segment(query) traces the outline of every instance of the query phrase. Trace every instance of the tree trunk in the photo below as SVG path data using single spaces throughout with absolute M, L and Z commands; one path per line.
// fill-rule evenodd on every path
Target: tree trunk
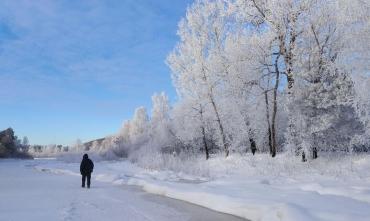
M 275 64 L 275 77 L 276 75 L 275 82 L 275 86 L 273 92 L 273 111 L 272 115 L 271 132 L 272 148 L 272 152 L 271 154 L 273 158 L 274 156 L 275 158 L 277 149 L 276 134 L 276 124 L 277 106 L 277 96 L 279 84 L 280 76 L 280 72 L 278 66 L 278 61 L 280 56 L 279 55 L 276 57 Z
M 204 124 L 203 113 L 203 109 L 201 106 L 200 109 L 199 113 L 200 113 L 201 120 L 202 126 L 201 124 L 202 138 L 204 147 L 206 155 L 206 160 L 210 159 L 209 158 L 209 152 L 206 136 Z
M 266 115 L 268 130 L 268 141 L 270 154 L 272 155 L 273 152 L 272 139 L 271 127 L 270 120 L 270 113 L 269 106 L 268 95 L 268 91 L 266 90 L 265 89 L 264 93 L 266 108 Z
M 205 130 L 204 126 L 201 126 L 202 134 L 203 138 L 201 139 L 203 139 L 203 143 L 206 155 L 206 160 L 210 159 L 209 158 L 209 153 L 206 137 Z
M 257 149 L 256 143 L 253 137 L 254 137 L 254 135 L 251 128 L 250 127 L 248 132 L 249 136 L 250 148 L 253 155 L 254 155 Z
M 226 137 L 222 123 L 220 117 L 217 107 L 214 100 L 212 87 L 209 84 L 205 69 L 204 64 L 202 64 L 202 68 L 203 80 L 208 86 L 208 97 L 211 103 L 213 108 L 216 115 L 216 120 L 218 124 L 221 135 L 222 140 L 222 144 L 224 148 L 225 152 L 225 156 L 228 157 L 229 153 L 228 145 L 226 141 Z
M 257 150 L 256 143 L 252 137 L 251 136 L 249 140 L 250 142 L 250 146 L 252 154 L 255 155 L 255 153 Z
M 294 111 L 293 110 L 294 94 L 293 90 L 294 82 L 294 72 L 293 68 L 294 54 L 294 50 L 296 46 L 296 42 L 298 34 L 296 31 L 296 22 L 299 14 L 293 13 L 288 16 L 286 27 L 287 25 L 287 32 L 285 35 L 283 31 L 279 31 L 279 37 L 278 35 L 279 45 L 279 54 L 284 58 L 285 74 L 287 78 L 288 87 L 287 85 L 288 100 L 289 106 L 288 104 L 289 118 L 287 135 L 287 139 L 295 145 L 296 153 L 299 154 L 300 150 L 300 144 L 301 142 L 297 136 L 297 128 L 296 123 L 298 123 L 293 120 L 295 119 L 292 115 Z M 277 27 L 278 31 L 283 27 Z M 285 38 L 288 36 L 288 39 Z
M 255 135 L 251 127 L 250 126 L 250 122 L 248 118 L 248 116 L 244 116 L 244 120 L 247 130 L 248 128 L 248 133 L 250 145 L 250 150 L 251 148 L 252 153 L 256 151 L 257 149 L 256 143 L 254 138 L 255 136 Z M 248 152 L 248 148 L 246 148 L 246 152 Z M 241 112 L 240 112 L 241 114 L 243 113 Z
M 209 98 L 210 100 L 216 115 L 216 120 L 218 123 L 219 129 L 221 134 L 222 142 L 224 149 L 226 158 L 227 156 L 228 158 L 229 152 L 228 145 L 226 141 L 226 136 L 224 130 L 219 114 L 218 110 L 213 97 L 212 94 L 209 94 Z

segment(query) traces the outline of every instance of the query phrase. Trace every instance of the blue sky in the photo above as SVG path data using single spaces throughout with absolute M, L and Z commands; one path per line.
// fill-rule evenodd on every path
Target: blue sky
M 78 0 L 39 0 L 35 1 L 23 0 L 0 0 L 0 130 L 11 126 L 19 137 L 28 136 L 31 143 L 44 144 L 58 143 L 63 144 L 72 144 L 78 137 L 84 141 L 115 133 L 120 127 L 123 120 L 131 118 L 135 108 L 139 106 L 151 107 L 151 95 L 155 92 L 165 91 L 173 102 L 176 98 L 175 90 L 172 86 L 169 68 L 165 64 L 165 58 L 175 45 L 178 39 L 176 35 L 178 21 L 185 15 L 186 8 L 193 0 Z

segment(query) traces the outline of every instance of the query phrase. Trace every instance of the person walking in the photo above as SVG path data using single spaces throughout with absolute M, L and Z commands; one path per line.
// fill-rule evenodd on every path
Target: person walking
M 80 166 L 80 172 L 82 176 L 82 188 L 85 188 L 85 182 L 87 178 L 87 188 L 90 188 L 91 180 L 91 174 L 93 171 L 94 165 L 91 159 L 88 158 L 88 154 L 84 154 Z

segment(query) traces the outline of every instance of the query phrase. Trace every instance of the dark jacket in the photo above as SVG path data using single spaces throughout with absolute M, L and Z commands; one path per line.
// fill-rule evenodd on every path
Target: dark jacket
M 94 166 L 93 162 L 89 159 L 87 154 L 84 154 L 82 161 L 80 165 L 80 171 L 81 175 L 87 175 L 92 173 L 93 171 Z

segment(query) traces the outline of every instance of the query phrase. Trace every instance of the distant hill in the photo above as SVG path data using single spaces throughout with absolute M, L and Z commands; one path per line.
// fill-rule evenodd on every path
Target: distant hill
M 89 150 L 93 145 L 94 142 L 97 142 L 98 145 L 101 145 L 102 143 L 105 139 L 106 138 L 100 138 L 98 139 L 93 140 L 83 143 L 83 144 L 85 148 L 85 149 Z

